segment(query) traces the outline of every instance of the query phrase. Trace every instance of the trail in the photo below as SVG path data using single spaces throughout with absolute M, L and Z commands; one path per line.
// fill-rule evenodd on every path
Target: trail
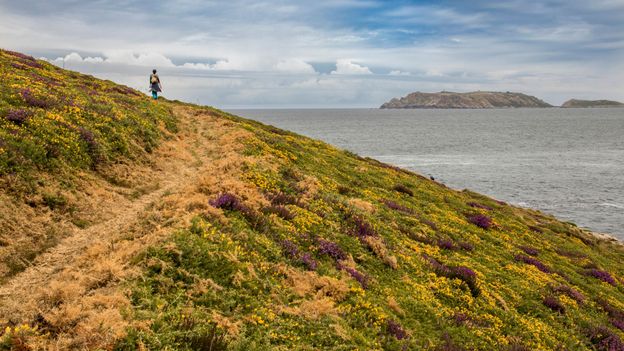
M 231 122 L 204 112 L 199 113 L 187 108 L 175 106 L 173 111 L 179 118 L 179 132 L 173 140 L 165 141 L 154 154 L 153 170 L 145 179 L 149 191 L 137 198 L 109 203 L 103 202 L 98 210 L 106 214 L 107 218 L 85 229 L 74 228 L 73 233 L 34 260 L 32 266 L 8 280 L 0 288 L 0 323 L 8 325 L 37 325 L 39 332 L 49 332 L 52 338 L 38 346 L 46 349 L 95 348 L 108 344 L 121 335 L 127 325 L 119 310 L 129 303 L 123 288 L 123 282 L 137 272 L 130 261 L 147 247 L 161 241 L 174 230 L 187 224 L 196 211 L 207 205 L 208 194 L 197 195 L 197 184 L 201 179 L 230 177 L 236 172 L 241 139 L 247 134 Z

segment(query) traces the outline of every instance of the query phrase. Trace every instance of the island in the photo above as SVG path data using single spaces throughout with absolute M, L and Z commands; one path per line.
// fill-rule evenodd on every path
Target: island
M 624 107 L 624 103 L 616 101 L 608 100 L 589 100 L 571 99 L 562 104 L 561 108 L 603 108 L 620 107 Z
M 553 106 L 535 97 L 520 93 L 512 92 L 491 92 L 481 91 L 462 93 L 443 91 L 438 93 L 431 93 L 415 92 L 401 98 L 394 98 L 380 106 L 381 109 L 415 109 L 419 108 L 428 109 L 475 109 L 498 108 L 538 108 L 553 107 Z

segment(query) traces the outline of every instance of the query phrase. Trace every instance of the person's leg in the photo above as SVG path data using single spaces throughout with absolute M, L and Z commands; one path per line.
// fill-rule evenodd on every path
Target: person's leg
M 153 99 L 157 99 L 157 92 L 154 90 L 152 90 L 152 95 Z

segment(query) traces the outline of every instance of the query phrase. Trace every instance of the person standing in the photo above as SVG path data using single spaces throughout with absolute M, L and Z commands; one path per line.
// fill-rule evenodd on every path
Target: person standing
M 157 99 L 158 97 L 158 93 L 163 91 L 162 90 L 162 86 L 156 69 L 155 68 L 150 76 L 150 91 L 151 89 L 153 99 Z

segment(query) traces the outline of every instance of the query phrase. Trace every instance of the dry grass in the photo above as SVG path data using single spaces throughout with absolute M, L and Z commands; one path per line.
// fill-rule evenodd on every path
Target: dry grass
M 241 165 L 250 161 L 239 154 L 249 133 L 236 126 L 233 122 L 220 119 L 207 113 L 191 114 L 187 108 L 177 107 L 174 111 L 180 119 L 180 134 L 174 136 L 153 153 L 150 159 L 140 165 L 125 164 L 112 166 L 104 172 L 106 179 L 86 175 L 80 179 L 78 190 L 67 196 L 68 201 L 79 206 L 72 211 L 86 218 L 90 225 L 83 228 L 69 224 L 71 217 L 64 212 L 34 209 L 17 201 L 0 202 L 0 259 L 15 254 L 20 246 L 31 247 L 42 241 L 50 227 L 58 229 L 58 244 L 43 253 L 39 251 L 30 259 L 29 267 L 0 286 L 0 322 L 0 326 L 10 323 L 38 325 L 41 331 L 48 331 L 28 340 L 34 349 L 106 349 L 123 334 L 132 321 L 125 320 L 120 311 L 130 306 L 121 284 L 138 273 L 128 264 L 139 252 L 162 241 L 174 228 L 187 226 L 193 216 L 202 213 L 218 218 L 221 211 L 208 206 L 208 200 L 223 191 L 235 192 L 251 206 L 261 207 L 267 202 L 259 193 L 238 179 Z M 215 318 L 220 326 L 234 336 L 238 333 L 238 324 L 223 318 Z M 197 292 L 220 287 L 213 282 L 205 281 L 197 286 Z M 0 265 L 0 274 L 6 275 L 8 268 Z M 13 233 L 29 233 L 21 237 Z

